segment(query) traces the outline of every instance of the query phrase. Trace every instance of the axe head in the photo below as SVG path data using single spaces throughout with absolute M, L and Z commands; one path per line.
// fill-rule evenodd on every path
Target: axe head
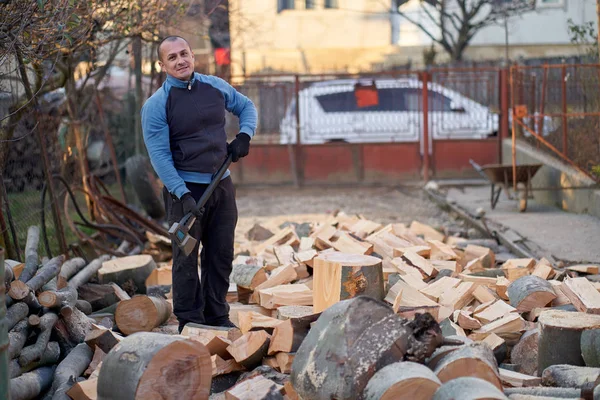
M 197 243 L 197 240 L 189 234 L 189 226 L 193 225 L 195 218 L 190 218 L 186 223 L 176 222 L 172 225 L 168 232 L 171 239 L 182 251 L 186 256 L 190 255 Z

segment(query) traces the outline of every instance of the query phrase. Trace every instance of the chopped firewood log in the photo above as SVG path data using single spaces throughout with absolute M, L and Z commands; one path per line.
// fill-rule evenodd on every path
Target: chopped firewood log
M 498 277 L 496 281 L 496 292 L 500 298 L 507 301 L 509 300 L 507 292 L 508 287 L 511 283 L 512 282 L 504 277 Z
M 441 385 L 440 381 L 434 373 L 428 368 L 421 364 L 410 362 L 399 362 L 388 365 L 377 371 L 369 381 L 363 394 L 364 400 L 394 399 L 398 399 L 402 398 L 420 400 L 428 400 L 432 398 L 434 394 Z
M 591 367 L 600 367 L 600 329 L 587 329 L 582 332 L 580 344 L 581 344 L 581 352 L 586 366 Z
M 574 265 L 567 267 L 568 270 L 573 271 L 580 273 L 587 274 L 598 274 L 600 271 L 600 266 L 596 265 L 586 264 L 583 264 L 579 265 Z
M 261 306 L 256 304 L 248 305 L 239 303 L 230 303 L 229 318 L 236 326 L 239 326 L 239 322 L 238 317 L 239 312 L 251 311 L 259 313 L 266 316 L 271 316 L 272 311 Z
M 445 235 L 432 227 L 428 225 L 421 223 L 417 221 L 412 221 L 409 228 L 409 232 L 415 235 L 419 236 L 419 235 L 423 236 L 427 240 L 438 240 L 443 242 L 445 239 Z
M 511 399 L 520 400 L 536 400 L 573 399 L 581 399 L 581 389 L 569 388 L 562 388 L 537 386 L 538 387 L 507 388 L 504 389 L 504 393 Z
M 140 332 L 125 338 L 104 359 L 98 378 L 98 395 L 100 399 L 151 399 L 158 398 L 166 400 L 187 399 L 195 400 L 208 399 L 210 391 L 212 372 L 211 357 L 206 347 L 199 342 L 182 337 L 149 332 Z
M 462 328 L 468 330 L 472 330 L 481 328 L 481 322 L 476 319 L 472 317 L 466 312 L 462 310 L 456 310 L 457 316 L 455 322 Z
M 426 289 L 429 285 L 423 281 L 423 279 L 421 275 L 417 275 L 412 273 L 410 274 L 400 275 L 400 279 L 402 280 L 410 286 L 417 290 Z
M 214 330 L 196 328 L 193 331 L 193 335 L 188 336 L 190 339 L 198 341 L 204 345 L 205 345 L 211 355 L 217 355 L 224 360 L 228 360 L 232 358 L 228 351 L 226 349 L 232 344 L 231 340 L 227 339 L 227 333 L 220 331 L 215 332 Z M 187 336 L 186 334 L 181 336 Z
M 458 273 L 460 272 L 457 266 L 457 262 L 455 261 L 430 260 L 431 264 L 438 272 L 445 269 L 453 271 Z
M 264 241 L 268 239 L 273 236 L 273 232 L 272 232 L 258 223 L 257 223 L 253 225 L 253 226 L 246 234 L 247 239 L 253 241 Z
M 482 267 L 486 269 L 494 267 L 496 262 L 494 252 L 490 249 L 486 247 L 470 244 L 465 248 L 464 258 L 463 260 L 467 262 L 478 259 Z
M 93 328 L 92 320 L 76 308 L 67 307 L 63 307 L 60 312 L 61 317 L 59 322 L 63 322 L 69 337 L 69 339 L 75 343 L 79 343 L 84 342 L 86 336 Z
M 181 333 L 182 336 L 187 336 L 191 338 L 199 338 L 206 337 L 207 334 L 224 338 L 232 342 L 236 340 L 242 336 L 241 332 L 238 328 L 232 327 L 217 327 L 211 326 L 192 323 L 186 324 Z M 208 336 L 211 338 L 213 336 Z
M 109 353 L 112 348 L 118 344 L 124 337 L 108 329 L 99 329 L 95 328 L 85 336 L 85 343 L 91 348 L 97 347 L 106 353 Z
M 57 289 L 61 289 L 67 286 L 68 280 L 72 277 L 86 265 L 85 259 L 78 257 L 72 259 L 66 260 L 63 264 L 58 275 L 57 280 Z
M 117 307 L 115 314 L 115 321 L 120 331 L 127 335 L 137 332 L 146 331 L 150 331 L 154 328 L 159 326 L 168 320 L 172 312 L 172 307 L 166 300 L 158 297 L 141 295 L 132 297 L 130 300 L 121 301 Z
M 256 400 L 279 399 L 283 399 L 281 393 L 284 387 L 260 375 L 253 378 L 245 380 L 237 384 L 225 392 L 225 400 Z
M 501 300 L 497 300 L 486 306 L 482 305 L 481 308 L 476 309 L 473 316 L 484 324 L 487 324 L 503 317 L 510 313 L 516 313 L 517 311 L 515 308 Z
M 167 286 L 172 284 L 172 265 L 168 265 L 163 267 L 159 267 L 152 271 L 148 277 L 145 282 L 146 287 L 162 285 Z
M 549 280 L 548 282 L 551 284 L 557 296 L 557 298 L 552 301 L 551 306 L 554 307 L 560 306 L 568 304 L 572 304 L 571 300 L 567 297 L 562 287 L 563 282 L 556 280 Z
M 577 312 L 570 312 L 558 310 L 548 310 L 541 313 L 538 319 L 538 323 L 540 327 L 538 358 L 538 374 L 540 374 L 549 366 L 559 364 L 567 364 L 581 366 L 585 365 L 581 352 L 581 332 L 587 329 L 596 329 L 600 328 L 600 316 Z
M 535 267 L 531 274 L 534 276 L 538 276 L 542 279 L 547 280 L 554 276 L 555 275 L 554 270 L 552 266 L 539 262 L 538 262 Z
M 212 372 L 212 377 L 231 373 L 237 371 L 242 371 L 244 368 L 233 359 L 225 360 L 216 354 L 211 356 Z
M 547 281 L 537 276 L 530 275 L 522 277 L 516 280 L 508 287 L 507 292 L 511 305 L 516 308 L 518 312 L 527 312 L 537 307 L 544 307 L 556 298 L 556 295 L 551 284 Z M 600 298 L 600 293 L 596 292 L 599 298 Z
M 479 378 L 489 382 L 501 390 L 502 387 L 498 373 L 498 369 L 495 358 L 492 351 L 488 346 L 481 343 L 473 343 L 471 344 L 466 344 L 445 356 L 437 365 L 434 372 L 443 384 L 444 383 L 463 376 L 469 376 Z
M 18 359 L 13 359 L 10 363 L 9 367 L 10 373 L 10 379 L 15 378 L 23 374 L 43 366 L 56 364 L 60 357 L 60 348 L 57 342 L 49 342 L 40 358 L 24 366 L 20 366 Z
M 38 226 L 33 225 L 28 227 L 25 251 L 25 264 L 23 269 L 18 278 L 18 280 L 25 283 L 33 277 L 36 273 L 38 269 L 39 260 L 38 256 L 38 252 L 40 229 Z
M 392 309 L 384 303 L 367 296 L 360 296 L 355 298 L 339 302 L 325 310 L 313 326 L 296 353 L 290 379 L 299 396 L 308 399 L 327 398 L 350 399 L 361 393 L 375 372 L 378 366 L 403 360 L 423 362 L 442 341 L 441 330 L 430 314 L 421 314 L 413 321 L 408 321 L 394 314 Z M 409 347 L 400 347 L 396 343 L 413 343 Z M 328 379 L 314 379 L 314 377 L 328 377 Z
M 262 314 L 251 311 L 245 312 L 238 312 L 239 329 L 244 333 L 255 330 L 264 329 L 270 334 L 272 333 L 274 328 L 283 321 L 277 319 L 266 316 Z
M 513 339 L 512 335 L 521 335 L 519 332 L 525 328 L 525 322 L 518 313 L 509 313 L 503 317 L 487 324 L 482 326 L 481 328 L 473 331 L 470 336 L 473 340 L 482 340 L 490 334 L 494 333 L 506 340 L 510 338 Z
M 566 365 L 553 365 L 546 368 L 541 375 L 541 384 L 544 386 L 570 388 L 581 388 L 589 383 L 594 383 L 600 375 L 600 368 Z
M 317 251 L 311 248 L 308 249 L 297 253 L 296 253 L 294 257 L 294 260 L 299 263 L 305 264 L 311 267 L 313 266 L 313 259 L 318 255 Z M 301 239 L 305 239 L 307 238 L 303 238 Z
M 28 323 L 28 319 L 22 319 L 10 330 L 8 334 L 9 342 L 8 355 L 8 359 L 12 359 L 18 356 L 21 350 L 24 346 L 29 336 L 30 331 L 31 327 Z
M 45 265 L 40 268 L 36 275 L 26 282 L 19 280 L 12 283 L 8 295 L 15 300 L 22 300 L 31 292 L 35 292 L 42 288 L 45 284 L 58 275 L 59 272 L 65 257 L 60 255 L 47 262 Z
M 563 282 L 561 288 L 563 292 L 569 299 L 578 311 L 594 314 L 600 314 L 600 292 L 594 287 L 590 281 L 583 277 L 579 278 L 566 278 Z
M 497 363 L 500 364 L 504 362 L 508 355 L 508 347 L 505 340 L 494 333 L 492 333 L 481 341 L 488 345 L 492 350 L 496 359 Z
M 313 307 L 309 306 L 283 306 L 278 308 L 276 314 L 276 318 L 281 320 L 285 320 L 293 318 L 300 318 L 315 315 L 318 317 L 319 314 L 314 314 Z
M 52 330 L 59 317 L 53 313 L 49 312 L 40 317 L 39 331 L 35 344 L 26 347 L 21 350 L 19 358 L 19 363 L 22 368 L 32 363 L 40 360 L 45 352 L 49 342 Z
M 380 300 L 384 298 L 383 272 L 381 260 L 375 257 L 364 255 L 335 252 L 324 255 L 320 254 L 314 261 L 313 276 L 314 280 L 313 301 L 314 312 L 317 313 L 340 301 L 364 295 Z
M 430 245 L 424 246 L 415 246 L 411 245 L 406 247 L 397 247 L 393 248 L 393 256 L 394 258 L 398 257 L 402 257 L 405 253 L 414 253 L 422 257 L 429 259 L 431 254 L 431 249 Z
M 485 303 L 487 302 L 496 300 L 497 298 L 496 292 L 489 288 L 481 285 L 478 285 L 473 292 L 473 297 L 474 295 L 475 299 L 481 303 Z
M 81 376 L 91 362 L 93 355 L 93 351 L 86 343 L 80 343 L 65 357 L 57 367 L 54 375 L 54 379 L 52 386 L 53 399 L 63 399 L 68 400 L 69 398 L 65 393 L 70 389 L 74 382 L 72 378 Z
M 106 352 L 105 352 L 97 346 L 94 346 L 93 349 L 94 349 L 94 353 L 91 361 L 87 369 L 85 370 L 83 375 L 88 378 L 98 367 L 102 362 L 106 355 Z
M 293 226 L 289 226 L 273 234 L 274 235 L 265 241 L 253 247 L 253 254 L 257 255 L 263 253 L 267 248 L 271 248 L 274 246 L 278 246 L 287 244 L 293 246 L 299 244 L 299 239 Z
M 272 249 L 279 265 L 282 266 L 287 265 L 293 261 L 293 257 L 295 253 L 293 247 L 289 245 L 285 245 L 281 246 L 276 246 Z
M 280 267 L 272 271 L 268 279 L 253 288 L 254 292 L 250 298 L 250 302 L 254 303 L 258 303 L 260 301 L 259 290 L 265 289 L 281 285 L 287 284 L 297 279 L 298 277 L 294 264 L 288 264 L 288 265 Z
M 440 322 L 440 328 L 442 329 L 442 333 L 444 337 L 451 336 L 456 336 L 465 337 L 467 336 L 465 332 L 461 327 L 454 323 L 448 317 L 446 318 Z
M 464 336 L 452 335 L 445 335 L 443 328 L 441 323 L 440 325 L 443 334 L 445 342 L 457 343 L 455 344 L 445 344 L 435 349 L 432 355 L 427 359 L 425 364 L 431 369 L 435 369 L 437 365 L 446 355 L 455 350 L 462 347 L 463 344 L 468 344 L 474 342 L 472 340 Z
M 88 282 L 93 276 L 97 274 L 102 267 L 104 262 L 106 262 L 111 259 L 109 255 L 102 255 L 91 262 L 73 276 L 68 282 L 68 286 L 78 289 L 82 285 Z
M 259 293 L 261 306 L 268 309 L 274 309 L 281 305 L 312 305 L 313 301 L 313 291 L 307 286 L 303 284 L 292 284 L 288 285 L 281 285 L 270 288 L 260 290 Z
M 278 366 L 277 360 L 275 356 L 266 356 L 268 357 L 264 357 L 263 360 L 262 365 L 265 365 L 277 370 L 279 369 L 279 364 Z
M 252 369 L 261 364 L 262 360 L 267 354 L 270 338 L 271 337 L 265 330 L 260 330 L 258 331 L 252 331 L 245 334 L 227 347 L 227 351 L 232 355 L 236 362 L 248 369 Z
M 452 400 L 456 399 L 467 400 L 477 400 L 481 399 L 490 400 L 506 400 L 509 398 L 499 389 L 493 384 L 483 379 L 477 377 L 465 376 L 448 381 L 442 384 L 438 390 L 432 398 L 432 400 Z
M 428 312 L 437 320 L 441 320 L 440 315 L 441 306 L 402 281 L 398 281 L 390 290 L 390 291 L 386 297 L 386 301 L 391 300 L 391 296 L 397 293 L 392 302 L 394 312 L 401 314 L 404 318 L 409 318 L 409 315 L 418 312 Z
M 471 282 L 487 286 L 491 288 L 495 288 L 497 277 L 492 277 L 482 276 L 477 272 L 475 273 L 460 273 L 459 278 L 464 282 Z M 485 271 L 491 271 L 490 269 Z
M 134 255 L 132 256 L 122 257 L 109 260 L 102 263 L 102 267 L 98 271 L 98 279 L 100 283 L 106 283 L 113 282 L 130 293 L 146 293 L 146 280 L 153 270 L 157 268 L 156 264 L 151 255 Z
M 444 306 L 446 306 L 454 310 L 460 309 L 464 307 L 470 303 L 474 299 L 473 292 L 477 285 L 471 282 L 461 282 L 456 288 L 452 288 L 447 290 L 443 292 L 439 299 L 439 303 Z
M 278 368 L 281 373 L 288 374 L 291 372 L 291 369 L 295 354 L 291 353 L 284 352 L 280 352 L 275 355 L 278 366 Z
M 8 330 L 10 330 L 20 321 L 28 316 L 29 312 L 29 308 L 26 304 L 19 302 L 11 306 L 7 309 L 5 318 Z
M 533 387 L 541 385 L 541 378 L 534 376 L 528 375 L 521 373 L 500 368 L 499 373 L 501 381 L 504 386 L 513 387 Z
M 49 388 L 52 384 L 55 368 L 55 366 L 44 366 L 10 380 L 10 394 L 9 398 L 12 400 L 28 400 L 37 398 Z
M 434 276 L 437 272 L 432 266 L 430 262 L 416 253 L 409 251 L 402 255 L 402 259 L 410 265 L 420 270 L 424 277 L 430 277 Z
M 76 382 L 66 393 L 71 399 L 76 400 L 96 400 L 98 397 L 97 390 L 98 378 L 90 378 L 86 380 L 81 382 Z
M 538 347 L 539 329 L 535 328 L 524 333 L 518 343 L 511 349 L 511 361 L 520 366 L 520 371 L 526 374 L 537 376 L 538 362 Z
M 276 326 L 273 332 L 268 350 L 268 355 L 272 355 L 278 352 L 285 352 L 289 353 L 297 351 L 310 329 L 310 325 L 318 319 L 321 314 L 311 314 L 306 316 L 288 318 Z
M 427 242 L 431 249 L 430 256 L 429 255 L 430 260 L 437 260 L 448 261 L 457 259 L 457 255 L 452 248 L 452 247 L 438 240 L 428 240 Z
M 426 285 L 426 287 L 422 289 L 419 289 L 419 291 L 432 300 L 438 302 L 440 298 L 445 291 L 450 290 L 457 287 L 461 283 L 460 279 L 449 277 L 443 277 L 432 284 Z
M 103 285 L 87 283 L 81 286 L 77 289 L 78 298 L 88 301 L 94 310 L 99 310 L 110 306 L 120 301 L 112 285 Z
M 245 263 L 241 264 L 233 264 L 230 280 L 238 286 L 246 289 L 253 290 L 268 279 L 266 271 L 261 265 L 257 265 L 255 258 L 246 258 Z
M 81 311 L 86 315 L 90 315 L 92 312 L 92 307 L 90 303 L 84 300 L 83 300 L 80 299 L 75 302 L 75 307 L 79 309 Z

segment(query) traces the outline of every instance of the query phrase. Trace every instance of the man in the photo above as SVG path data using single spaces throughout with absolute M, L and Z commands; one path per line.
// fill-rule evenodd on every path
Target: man
M 169 226 L 180 219 L 193 209 L 210 182 L 213 175 L 231 153 L 233 163 L 248 154 L 250 141 L 255 132 L 258 112 L 252 102 L 219 77 L 204 75 L 194 72 L 194 55 L 187 41 L 181 37 L 171 36 L 163 40 L 158 47 L 159 66 L 167 73 L 167 80 L 146 102 L 142 109 L 142 126 L 144 139 L 153 167 L 165 186 L 163 191 Z M 173 296 L 174 312 L 178 319 L 180 333 L 187 322 L 191 322 L 215 326 L 234 326 L 228 318 L 229 307 L 226 300 L 233 258 L 234 232 L 238 217 L 234 189 L 228 170 L 207 202 L 203 217 L 195 223 L 190 232 L 203 246 L 201 254 L 201 280 L 198 276 L 198 244 L 190 255 L 186 255 L 173 243 Z M 240 118 L 240 132 L 232 142 L 228 144 L 225 129 L 225 109 Z

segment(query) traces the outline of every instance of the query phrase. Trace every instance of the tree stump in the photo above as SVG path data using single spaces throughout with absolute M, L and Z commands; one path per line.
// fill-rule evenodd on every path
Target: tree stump
M 460 377 L 442 384 L 431 400 L 454 400 L 458 399 L 463 400 L 479 400 L 483 399 L 490 400 L 508 400 L 508 398 L 502 391 L 492 384 L 485 380 L 472 377 Z
M 375 372 L 386 365 L 403 360 L 421 362 L 432 353 L 442 341 L 441 330 L 430 314 L 419 315 L 413 322 L 397 316 L 389 306 L 368 296 L 360 296 L 352 299 L 340 301 L 324 311 L 313 326 L 296 353 L 290 377 L 295 389 L 302 398 L 311 399 L 354 399 L 365 387 Z
M 167 321 L 171 314 L 172 310 L 171 305 L 164 299 L 142 295 L 132 297 L 130 300 L 121 301 L 118 305 L 115 312 L 115 321 L 120 331 L 127 335 L 137 332 L 147 331 L 148 332 Z
M 383 300 L 385 296 L 382 263 L 381 259 L 372 256 L 335 252 L 331 252 L 320 255 L 313 260 L 313 308 L 315 313 L 321 312 L 330 306 L 340 301 L 363 295 L 371 297 L 377 300 Z
M 528 312 L 535 308 L 539 308 L 544 307 L 557 297 L 554 290 L 549 282 L 537 276 L 529 275 L 518 279 L 508 286 L 507 292 L 511 305 L 516 308 L 519 312 Z
M 157 268 L 152 256 L 148 255 L 134 255 L 110 260 L 104 262 L 98 272 L 98 278 L 101 283 L 107 283 L 114 282 L 122 288 L 129 292 L 146 294 L 146 288 L 145 281 L 153 270 Z
M 495 357 L 491 349 L 486 345 L 480 342 L 468 344 L 450 353 L 439 362 L 434 371 L 442 383 L 444 383 L 460 377 L 470 376 L 485 380 L 489 382 L 501 390 L 502 388 Z
M 538 375 L 542 373 L 548 366 L 559 364 L 567 364 L 579 366 L 584 366 L 585 363 L 581 353 L 581 336 L 583 331 L 589 329 L 596 329 L 600 328 L 600 316 L 578 312 L 572 312 L 557 310 L 548 310 L 542 312 L 538 319 L 540 330 L 538 354 Z
M 104 359 L 98 378 L 98 400 L 131 399 L 150 399 L 159 398 L 165 400 L 177 400 L 181 399 L 200 400 L 208 400 L 211 384 L 212 367 L 210 354 L 205 346 L 198 342 L 181 337 L 154 333 L 140 332 L 123 339 Z
M 363 394 L 364 400 L 393 400 L 401 398 L 419 400 L 429 400 L 441 385 L 440 381 L 434 373 L 428 368 L 421 364 L 410 362 L 400 362 L 388 365 L 375 373 L 367 385 Z

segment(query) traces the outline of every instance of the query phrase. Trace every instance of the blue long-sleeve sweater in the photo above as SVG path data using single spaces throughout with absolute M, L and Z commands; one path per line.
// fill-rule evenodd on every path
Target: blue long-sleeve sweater
M 251 100 L 237 91 L 221 78 L 195 73 L 189 81 L 182 81 L 168 75 L 162 86 L 145 102 L 141 112 L 143 137 L 154 169 L 169 192 L 180 198 L 189 191 L 184 182 L 189 182 L 207 184 L 226 156 L 226 142 L 224 109 L 239 117 L 240 132 L 254 137 L 257 123 L 257 111 Z M 228 170 L 224 178 L 231 174 Z

